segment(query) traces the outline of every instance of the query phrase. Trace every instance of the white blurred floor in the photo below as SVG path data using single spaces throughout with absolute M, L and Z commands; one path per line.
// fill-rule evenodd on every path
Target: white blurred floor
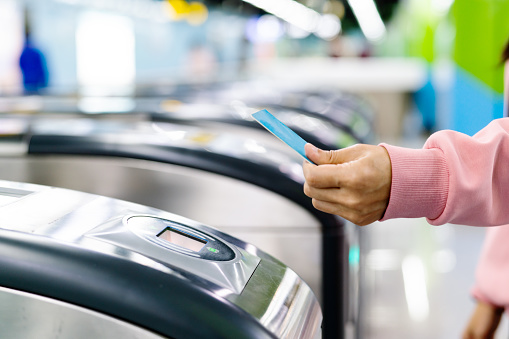
M 362 338 L 370 339 L 401 338 L 427 338 L 442 339 L 460 338 L 463 328 L 467 322 L 475 304 L 469 293 L 473 283 L 475 267 L 485 231 L 481 228 L 452 225 L 431 226 L 423 219 L 401 219 L 372 224 L 362 229 L 362 235 L 366 241 L 365 252 L 364 309 L 363 313 L 364 325 L 364 334 Z M 508 324 L 505 316 L 495 338 L 508 338 Z

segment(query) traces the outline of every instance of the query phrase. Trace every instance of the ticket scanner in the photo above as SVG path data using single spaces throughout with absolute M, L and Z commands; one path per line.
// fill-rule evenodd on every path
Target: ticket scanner
M 212 226 L 246 241 L 281 260 L 306 281 L 321 302 L 323 314 L 323 338 L 333 339 L 354 337 L 350 333 L 359 333 L 359 261 L 351 260 L 359 250 L 357 228 L 337 217 L 316 210 L 303 192 L 302 159 L 271 135 L 265 133 L 280 149 L 244 134 L 214 132 L 197 126 L 164 123 L 136 124 L 84 119 L 39 119 L 32 124 L 27 124 L 27 131 L 17 138 L 28 143 L 15 141 L 0 144 L 0 172 L 3 179 L 60 187 L 126 200 L 168 211 Z
M 0 330 L 4 338 L 200 338 L 321 338 L 322 313 L 318 302 L 308 285 L 293 271 L 276 259 L 253 246 L 212 228 L 177 215 L 141 205 L 81 192 L 38 185 L 0 181 Z

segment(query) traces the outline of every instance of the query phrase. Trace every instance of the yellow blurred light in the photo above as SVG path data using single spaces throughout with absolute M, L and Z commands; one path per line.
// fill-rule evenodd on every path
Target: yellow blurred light
M 173 8 L 178 16 L 184 16 L 188 14 L 189 12 L 189 4 L 184 0 L 168 0 L 169 3 Z
M 212 133 L 204 132 L 198 132 L 190 137 L 190 141 L 191 140 L 199 144 L 207 144 L 214 140 L 216 137 L 216 135 Z
M 167 17 L 168 19 L 173 20 L 177 20 L 177 14 L 173 6 L 168 2 L 163 2 L 162 4 L 164 13 Z
M 208 16 L 208 10 L 206 6 L 202 3 L 198 2 L 193 2 L 189 3 L 189 13 L 187 19 L 187 20 L 189 24 L 197 26 L 202 24 L 207 20 Z
M 178 110 L 182 105 L 182 102 L 178 100 L 170 99 L 166 100 L 165 100 L 160 103 L 160 106 L 164 111 L 169 112 L 174 112 Z
M 168 0 L 164 3 L 166 13 L 170 19 L 175 21 L 182 20 L 187 20 L 189 24 L 194 25 L 201 25 L 207 20 L 208 16 L 208 9 L 203 3 L 195 1 L 189 3 L 185 0 Z

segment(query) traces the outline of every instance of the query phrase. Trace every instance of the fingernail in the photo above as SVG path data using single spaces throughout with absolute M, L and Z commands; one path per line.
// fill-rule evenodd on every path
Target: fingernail
M 308 143 L 309 147 L 308 145 L 308 154 L 311 155 L 316 155 L 318 153 L 318 149 L 312 144 Z

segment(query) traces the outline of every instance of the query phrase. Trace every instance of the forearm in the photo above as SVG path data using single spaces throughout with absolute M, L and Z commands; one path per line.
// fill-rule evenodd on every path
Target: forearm
M 483 338 L 485 339 L 494 338 L 495 333 L 500 322 L 503 311 L 503 309 L 487 303 L 478 302 L 463 333 L 462 338 L 465 339 L 478 339 Z
M 389 204 L 383 219 L 406 217 L 426 217 L 431 224 L 453 223 L 479 226 L 509 223 L 509 210 L 506 206 L 509 196 L 509 119 L 500 119 L 493 122 L 473 137 L 451 131 L 443 131 L 436 133 L 428 139 L 423 149 L 419 150 L 405 149 L 382 144 L 387 150 L 391 158 L 392 170 L 392 183 Z

